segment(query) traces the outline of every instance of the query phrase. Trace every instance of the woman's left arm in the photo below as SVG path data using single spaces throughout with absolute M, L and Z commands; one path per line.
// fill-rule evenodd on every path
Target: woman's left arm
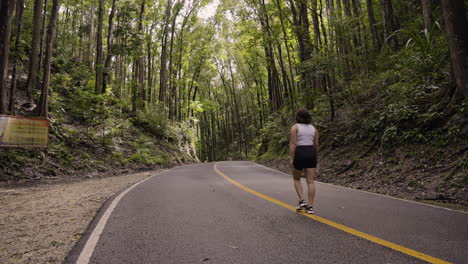
M 297 135 L 297 127 L 298 126 L 294 125 L 291 127 L 290 136 L 289 153 L 289 159 L 290 165 L 292 168 L 292 164 L 294 157 L 296 145 Z
M 317 129 L 315 131 L 314 143 L 314 147 L 316 151 L 317 156 L 318 155 L 320 147 L 319 144 L 319 133 Z

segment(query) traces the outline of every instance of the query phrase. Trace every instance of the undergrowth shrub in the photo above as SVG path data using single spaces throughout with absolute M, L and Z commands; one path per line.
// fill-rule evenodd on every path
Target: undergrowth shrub
M 131 161 L 137 163 L 142 163 L 148 166 L 153 165 L 161 164 L 167 161 L 167 157 L 163 154 L 155 144 L 154 140 L 147 136 L 143 135 L 139 135 L 137 139 L 132 143 L 133 147 L 136 151 L 132 155 L 130 158 Z
M 116 104 L 116 100 L 112 97 L 105 94 L 96 94 L 94 90 L 94 79 L 91 74 L 91 71 L 86 67 L 82 66 L 76 67 L 70 66 L 66 72 L 59 72 L 54 74 L 51 80 L 50 111 L 61 116 L 68 117 L 72 120 L 89 124 L 93 126 L 100 124 L 110 116 L 112 109 L 108 107 Z
M 168 127 L 169 121 L 166 112 L 163 107 L 159 106 L 146 106 L 144 110 L 138 110 L 137 113 L 136 118 L 133 119 L 133 123 L 137 126 L 149 132 L 155 136 L 161 138 L 170 137 L 168 138 L 173 138 L 174 135 L 168 131 Z
M 418 30 L 405 30 L 402 32 L 410 37 L 406 44 L 406 49 L 402 50 L 407 59 L 402 61 L 406 63 L 408 68 L 414 75 L 418 79 L 427 84 L 431 83 L 435 80 L 443 79 L 447 75 L 448 67 L 447 69 L 449 59 L 447 42 L 443 35 L 440 25 L 436 21 L 430 30 L 416 31 Z
M 290 127 L 294 122 L 291 113 L 290 109 L 283 109 L 283 111 L 273 114 L 268 118 L 260 132 L 259 136 L 255 140 L 254 145 L 255 147 L 254 152 L 254 156 L 259 159 L 269 159 L 277 157 L 282 157 L 288 154 L 289 139 L 289 135 Z

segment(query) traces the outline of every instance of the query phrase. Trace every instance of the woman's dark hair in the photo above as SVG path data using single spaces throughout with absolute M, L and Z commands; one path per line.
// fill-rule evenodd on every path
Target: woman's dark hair
M 296 121 L 297 123 L 310 124 L 311 122 L 311 116 L 307 109 L 305 108 L 301 108 L 297 111 L 296 116 Z

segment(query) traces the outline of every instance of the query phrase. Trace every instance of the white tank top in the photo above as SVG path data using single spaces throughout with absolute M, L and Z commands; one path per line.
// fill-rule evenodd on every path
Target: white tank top
M 309 124 L 306 124 L 298 123 L 297 137 L 296 142 L 296 146 L 312 146 L 314 142 L 315 132 L 315 127 Z

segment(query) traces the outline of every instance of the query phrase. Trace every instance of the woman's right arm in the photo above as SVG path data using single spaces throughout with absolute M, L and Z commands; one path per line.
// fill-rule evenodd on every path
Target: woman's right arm
M 314 145 L 316 152 L 317 156 L 318 155 L 320 147 L 319 144 L 319 133 L 317 129 L 315 130 Z

